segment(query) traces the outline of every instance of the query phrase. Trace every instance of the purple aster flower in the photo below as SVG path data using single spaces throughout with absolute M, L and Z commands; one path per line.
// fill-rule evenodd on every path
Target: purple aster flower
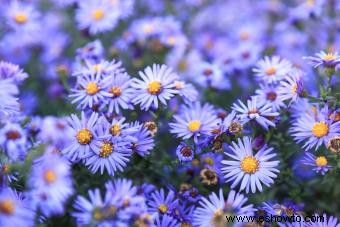
M 110 77 L 106 77 L 103 79 L 100 74 L 96 73 L 98 74 L 90 74 L 92 75 L 86 77 L 84 76 L 78 77 L 78 86 L 80 86 L 76 89 L 72 89 L 71 91 L 72 93 L 68 96 L 73 99 L 71 103 L 78 103 L 80 108 L 84 109 L 87 107 L 91 108 L 96 104 L 100 104 L 104 102 L 105 103 L 106 102 L 106 98 L 111 97 L 114 95 L 106 91 L 109 85 Z
M 245 205 L 248 199 L 244 195 L 233 190 L 229 192 L 227 200 L 224 198 L 222 189 L 219 190 L 219 195 L 216 195 L 214 192 L 209 195 L 209 199 L 203 197 L 201 202 L 200 200 L 200 207 L 196 208 L 194 212 L 193 219 L 193 225 L 196 226 L 206 227 L 215 226 L 226 226 L 229 224 L 226 216 L 237 215 L 239 216 L 244 215 L 249 215 L 247 216 L 253 215 L 255 210 L 252 204 L 248 205 Z
M 251 193 L 255 193 L 257 190 L 262 191 L 262 183 L 269 187 L 273 182 L 274 184 L 273 178 L 276 178 L 279 171 L 276 167 L 279 165 L 279 161 L 268 161 L 277 155 L 272 152 L 274 148 L 268 148 L 265 144 L 254 156 L 252 146 L 252 139 L 249 137 L 243 137 L 243 139 L 238 138 L 238 144 L 232 141 L 232 146 L 229 146 L 232 152 L 224 152 L 228 156 L 234 160 L 223 160 L 222 163 L 225 167 L 221 167 L 222 171 L 225 175 L 226 182 L 232 182 L 231 188 L 235 188 L 240 183 L 240 191 L 245 189 L 248 194 L 251 188 Z
M 97 140 L 96 131 L 95 133 L 96 128 L 96 124 L 98 119 L 98 114 L 93 112 L 89 118 L 86 117 L 84 111 L 81 114 L 81 119 L 78 118 L 77 115 L 73 114 L 68 118 L 68 122 L 72 129 L 73 138 L 69 146 L 65 148 L 62 152 L 67 158 L 73 162 L 78 161 L 85 155 L 96 149 L 94 142 Z
M 183 81 L 176 80 L 175 82 L 174 80 L 175 87 L 178 91 L 180 96 L 184 98 L 182 99 L 187 103 L 189 103 L 197 101 L 199 94 L 195 87 L 191 84 L 190 83 L 186 83 Z
M 328 166 L 328 161 L 326 157 L 322 155 L 320 156 L 316 156 L 313 154 L 309 152 L 306 152 L 305 155 L 304 159 L 300 161 L 305 165 L 307 165 L 313 167 L 312 171 L 313 170 L 317 172 L 315 173 L 319 173 L 323 175 L 327 172 L 332 168 L 329 164 Z
M 18 99 L 16 96 L 19 92 L 18 88 L 12 81 L 8 80 L 0 80 L 0 117 L 3 118 L 15 115 L 19 113 L 20 109 Z
M 178 158 L 181 162 L 185 162 L 192 161 L 194 157 L 194 153 L 195 153 L 192 147 L 183 142 L 177 147 L 176 152 L 176 154 Z
M 278 57 L 280 56 L 276 56 L 270 57 L 266 56 L 263 60 L 261 60 L 257 63 L 257 67 L 253 69 L 253 71 L 258 79 L 258 80 L 262 81 L 266 83 L 275 83 L 285 78 L 286 74 L 290 72 L 292 68 L 292 64 L 288 61 L 285 59 Z
M 115 112 L 116 114 L 120 113 L 120 109 L 133 109 L 133 104 L 132 106 L 131 101 L 134 96 L 135 89 L 131 88 L 131 83 L 132 81 L 130 77 L 127 73 L 118 73 L 120 74 L 115 74 L 111 77 L 111 81 L 109 86 L 107 92 L 113 95 L 109 98 L 105 100 L 107 100 L 108 110 L 108 114 L 111 114 Z
M 198 189 L 194 187 L 191 188 L 185 191 L 182 195 L 183 198 L 191 203 L 196 203 L 201 200 L 202 196 L 199 193 Z
M 34 5 L 21 2 L 14 0 L 15 1 L 10 1 L 10 2 L 6 7 L 5 16 L 7 23 L 11 29 L 12 29 L 19 32 L 29 32 L 36 31 L 39 27 L 38 20 L 40 15 L 34 7 Z
M 86 44 L 84 47 L 77 49 L 77 58 L 79 58 L 84 61 L 91 61 L 96 62 L 103 58 L 104 56 L 104 48 L 102 43 L 100 40 L 96 40 Z
M 334 137 L 340 135 L 340 121 L 335 121 L 334 118 L 329 116 L 329 109 L 326 104 L 325 107 L 320 110 L 319 108 L 316 109 L 315 114 L 304 113 L 299 117 L 297 119 L 293 124 L 292 128 L 290 130 L 295 141 L 299 142 L 306 141 L 303 147 L 304 148 L 310 149 L 314 147 L 319 148 L 323 143 L 326 147 L 329 140 Z
M 167 195 L 165 195 L 165 193 L 163 189 L 158 190 L 160 191 L 156 191 L 151 194 L 151 197 L 149 201 L 148 202 L 149 211 L 150 213 L 169 214 L 176 208 L 178 204 L 178 200 L 175 197 L 175 195 L 173 191 L 169 191 Z
M 259 105 L 262 106 L 268 104 L 270 104 L 272 108 L 273 111 L 278 111 L 282 108 L 286 106 L 285 105 L 282 100 L 283 99 L 279 99 L 279 95 L 277 91 L 277 87 L 272 85 L 261 84 L 259 89 L 256 90 L 256 95 Z
M 107 182 L 105 185 L 106 190 L 111 202 L 115 200 L 115 204 L 121 209 L 118 215 L 120 219 L 126 222 L 132 219 L 133 216 L 136 216 L 147 211 L 145 202 L 145 198 L 142 196 L 137 194 L 138 188 L 134 186 L 132 180 L 124 179 L 116 179 L 113 181 Z
M 111 226 L 115 224 L 115 219 L 113 219 L 116 215 L 117 211 L 117 207 L 112 201 L 108 192 L 107 194 L 106 192 L 104 200 L 101 195 L 99 189 L 88 190 L 89 200 L 82 196 L 77 196 L 73 206 L 75 210 L 71 215 L 75 218 L 78 225 L 83 226 L 91 224 L 89 223 L 99 226 Z
M 292 102 L 296 102 L 303 92 L 303 86 L 302 82 L 300 78 L 296 76 L 287 76 L 284 80 L 280 81 L 280 85 L 279 85 L 277 90 L 278 94 L 278 99 L 282 101 L 289 100 L 290 100 L 290 105 Z
M 271 126 L 275 127 L 275 123 L 268 119 L 270 119 L 279 116 L 279 112 L 272 111 L 271 105 L 269 103 L 262 105 L 261 106 L 257 100 L 257 97 L 252 97 L 251 100 L 247 100 L 247 106 L 244 104 L 239 100 L 238 101 L 239 105 L 238 106 L 235 102 L 231 108 L 238 112 L 237 116 L 239 117 L 242 124 L 244 124 L 252 120 L 254 120 L 259 124 L 265 129 L 268 130 L 268 127 Z
M 158 227 L 175 227 L 179 226 L 179 224 L 177 220 L 171 216 L 167 215 L 163 215 L 161 216 L 157 216 L 156 220 L 155 221 L 155 226 Z
M 35 215 L 34 211 L 30 208 L 30 204 L 25 200 L 23 200 L 22 196 L 16 192 L 16 191 L 6 187 L 1 190 L 0 195 L 0 226 L 23 226 L 34 227 L 34 219 Z
M 101 74 L 101 79 L 105 78 L 106 76 L 110 76 L 114 74 L 124 73 L 126 71 L 125 70 L 122 66 L 122 62 L 114 60 L 110 61 L 111 62 L 104 60 L 93 61 L 86 59 L 84 63 L 86 64 L 78 64 L 76 67 L 75 72 L 71 75 L 78 77 L 78 76 L 89 77 L 89 75 L 97 74 Z
M 320 66 L 322 66 L 334 68 L 339 64 L 340 64 L 340 56 L 336 51 L 335 53 L 329 52 L 327 53 L 323 51 L 318 52 L 320 53 L 314 54 L 317 56 L 315 57 L 304 57 L 304 59 L 308 60 L 308 62 L 316 68 Z
M 114 175 L 116 171 L 123 171 L 123 169 L 129 161 L 129 158 L 132 154 L 131 150 L 127 146 L 131 143 L 116 137 L 110 137 L 110 124 L 105 120 L 101 119 L 100 126 L 97 127 L 97 134 L 98 140 L 93 142 L 94 147 L 93 150 L 85 154 L 84 154 L 83 158 L 86 165 L 90 168 L 91 172 L 96 173 L 100 168 L 100 173 L 103 174 L 105 169 L 109 175 Z
M 313 222 L 306 222 L 306 226 L 309 227 L 340 227 L 340 222 L 339 222 L 337 217 L 332 216 L 328 216 L 327 218 L 327 214 L 324 213 L 322 216 L 318 214 L 314 214 L 314 216 L 316 220 Z
M 184 139 L 188 139 L 194 137 L 195 142 L 198 142 L 198 138 L 201 136 L 208 136 L 212 135 L 212 130 L 216 128 L 218 124 L 218 119 L 215 114 L 213 108 L 210 104 L 206 104 L 202 106 L 197 102 L 187 106 L 183 105 L 180 110 L 180 112 L 173 117 L 175 122 L 169 124 L 171 133 L 176 134 L 177 137 L 181 137 Z
M 34 164 L 29 178 L 28 183 L 31 189 L 30 193 L 33 200 L 33 204 L 37 206 L 40 211 L 47 217 L 57 214 L 61 215 L 64 211 L 64 207 L 67 200 L 73 193 L 74 189 L 72 183 L 71 171 L 69 163 L 58 154 L 54 153 L 47 153 L 40 158 L 36 160 Z
M 8 79 L 12 81 L 16 84 L 20 83 L 28 77 L 28 74 L 23 71 L 19 66 L 8 62 L 0 61 L 0 79 L 4 79 L 2 80 Z
M 142 110 L 148 110 L 152 106 L 158 109 L 159 101 L 166 106 L 166 101 L 172 98 L 172 97 L 179 92 L 175 88 L 174 82 L 178 76 L 173 72 L 171 68 L 170 68 L 165 65 L 161 65 L 154 64 L 151 69 L 150 66 L 145 69 L 144 72 L 139 72 L 139 74 L 142 79 L 143 80 L 135 79 L 132 84 L 132 87 L 136 89 L 136 96 L 132 101 L 136 104 L 140 104 Z
M 3 128 L 0 129 L 0 145 L 7 155 L 11 160 L 23 160 L 25 157 L 27 152 L 28 144 L 26 132 L 22 129 L 20 125 L 18 124 L 10 123 L 10 122 L 5 124 Z
M 126 118 L 121 116 L 120 116 L 113 118 L 110 124 L 110 127 L 109 132 L 112 137 L 123 138 L 125 139 L 123 140 L 128 140 L 132 141 L 134 140 L 132 135 L 135 133 L 139 132 L 139 130 L 140 124 L 134 123 L 136 124 L 130 124 L 126 122 L 125 123 Z
M 140 156 L 144 156 L 150 154 L 150 151 L 154 149 L 155 144 L 154 143 L 154 139 L 148 129 L 138 122 L 130 123 L 130 127 L 139 129 L 135 132 L 130 135 L 135 138 L 133 140 L 131 143 L 129 148 L 134 152 L 138 153 Z
M 111 4 L 110 0 L 103 0 L 99 1 L 95 0 L 89 0 L 85 1 L 79 1 L 79 7 L 76 12 L 76 20 L 80 29 L 84 29 L 88 28 L 90 33 L 93 35 L 103 32 L 109 31 L 113 29 L 116 25 L 118 21 L 119 13 L 116 7 Z

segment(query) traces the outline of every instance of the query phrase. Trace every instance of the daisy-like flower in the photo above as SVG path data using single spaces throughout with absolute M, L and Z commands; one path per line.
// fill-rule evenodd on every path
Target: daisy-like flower
M 110 125 L 109 132 L 112 137 L 123 138 L 124 138 L 125 141 L 130 140 L 128 141 L 133 141 L 133 134 L 138 132 L 139 130 L 140 124 L 134 123 L 136 124 L 130 124 L 124 121 L 127 119 L 124 117 L 116 117 L 115 119 L 114 117 L 110 123 Z
M 71 103 L 78 103 L 80 108 L 83 109 L 87 108 L 87 107 L 91 108 L 96 104 L 106 103 L 106 98 L 113 97 L 113 94 L 110 93 L 106 91 L 106 90 L 109 85 L 110 78 L 108 77 L 102 78 L 100 74 L 96 73 L 98 74 L 92 74 L 89 76 L 81 76 L 78 80 L 78 84 L 79 88 L 77 89 L 73 89 L 71 90 L 72 94 L 68 95 L 73 99 Z
M 327 172 L 332 168 L 329 164 L 328 166 L 328 161 L 326 157 L 322 155 L 320 156 L 316 156 L 313 154 L 309 152 L 306 152 L 304 159 L 302 161 L 303 164 L 306 165 L 313 167 L 312 171 L 313 170 L 323 175 Z
M 310 57 L 312 56 L 306 57 L 304 57 L 308 62 L 316 68 L 320 66 L 330 67 L 331 68 L 335 68 L 339 63 L 340 65 L 340 56 L 337 52 L 331 53 L 333 52 L 328 52 L 320 51 L 320 52 L 315 54 L 316 57 Z
M 259 124 L 265 129 L 268 130 L 268 127 L 271 126 L 275 127 L 275 123 L 274 122 L 270 120 L 278 116 L 279 114 L 278 112 L 272 111 L 271 105 L 269 103 L 262 105 L 260 105 L 258 101 L 256 96 L 252 96 L 251 100 L 247 100 L 247 106 L 244 104 L 239 100 L 238 101 L 239 105 L 238 106 L 235 102 L 231 108 L 238 112 L 237 117 L 239 117 L 242 124 L 244 124 L 252 120 L 254 120 Z
M 203 197 L 200 203 L 200 207 L 196 208 L 194 212 L 193 219 L 193 226 L 207 227 L 214 226 L 218 227 L 227 226 L 230 224 L 227 219 L 227 216 L 231 216 L 235 215 L 239 216 L 244 215 L 250 216 L 254 214 L 255 209 L 254 209 L 252 204 L 250 205 L 245 205 L 248 199 L 244 195 L 233 190 L 229 192 L 227 200 L 224 199 L 223 192 L 221 188 L 219 191 L 219 196 L 212 192 L 209 196 L 209 199 Z
M 98 74 L 102 76 L 102 78 L 116 74 L 124 73 L 126 71 L 125 70 L 122 66 L 122 62 L 114 60 L 110 61 L 111 62 L 104 60 L 93 60 L 85 59 L 85 64 L 81 64 L 77 65 L 75 71 L 72 75 L 77 77 L 80 76 L 88 77 L 90 75 L 94 74 Z M 98 54 L 100 53 L 95 53 Z
M 184 139 L 188 139 L 194 137 L 195 142 L 198 142 L 198 138 L 203 135 L 208 136 L 212 135 L 212 131 L 218 126 L 219 121 L 212 106 L 210 104 L 206 104 L 202 106 L 197 102 L 187 106 L 185 105 L 181 107 L 179 114 L 174 115 L 175 122 L 169 124 L 171 133 L 176 134 L 176 136 Z
M 18 114 L 20 110 L 20 106 L 18 100 L 16 96 L 19 92 L 18 88 L 12 81 L 8 80 L 0 80 L 0 118 L 5 117 L 12 116 Z
M 71 172 L 68 162 L 61 157 L 55 153 L 47 153 L 42 157 L 35 161 L 35 163 L 32 168 L 32 171 L 29 178 L 29 183 L 31 190 L 31 195 L 34 203 L 46 217 L 57 214 L 62 214 L 64 211 L 64 207 L 65 203 L 69 197 L 73 194 L 73 190 Z
M 62 152 L 69 160 L 73 161 L 78 161 L 85 155 L 96 149 L 94 142 L 97 140 L 96 132 L 95 131 L 98 118 L 98 114 L 93 112 L 89 118 L 86 117 L 84 112 L 81 112 L 81 119 L 78 118 L 77 115 L 73 114 L 68 118 L 68 122 L 72 129 L 72 133 L 74 137 L 69 146 L 65 148 Z
M 39 16 L 39 14 L 33 5 L 21 2 L 14 0 L 15 1 L 10 1 L 9 5 L 7 6 L 5 11 L 5 15 L 7 22 L 8 25 L 14 30 L 19 32 L 23 32 L 36 31 L 39 26 L 38 22 Z
M 194 157 L 194 151 L 191 146 L 187 145 L 187 144 L 183 142 L 177 147 L 176 152 L 176 154 L 179 160 L 182 162 L 192 161 Z
M 261 84 L 259 89 L 256 90 L 256 94 L 259 105 L 263 106 L 264 105 L 269 104 L 272 106 L 272 110 L 274 111 L 278 111 L 282 108 L 286 106 L 285 105 L 282 100 L 283 99 L 279 99 L 278 94 L 277 87 L 272 85 Z
M 136 89 L 136 97 L 132 100 L 134 104 L 140 104 L 142 110 L 148 110 L 152 106 L 158 109 L 159 104 L 159 100 L 162 104 L 166 105 L 166 101 L 172 98 L 172 97 L 179 92 L 175 88 L 174 82 L 178 76 L 173 72 L 171 68 L 170 68 L 165 65 L 161 65 L 154 64 L 152 68 L 150 66 L 145 69 L 144 72 L 138 72 L 142 80 L 136 79 L 135 78 L 131 86 Z
M 299 100 L 297 99 L 302 95 L 303 91 L 303 86 L 302 82 L 299 78 L 287 76 L 284 80 L 280 81 L 280 85 L 279 85 L 277 90 L 278 94 L 278 99 L 281 101 L 290 100 L 290 104 Z
M 305 113 L 298 117 L 290 130 L 295 141 L 299 142 L 306 141 L 302 148 L 310 149 L 314 147 L 317 149 L 323 144 L 326 146 L 330 139 L 336 136 L 340 135 L 340 121 L 334 121 L 334 117 L 329 118 L 329 110 L 327 105 L 321 109 L 317 108 L 316 107 L 315 114 Z
M 76 12 L 76 19 L 78 23 L 78 27 L 81 29 L 85 29 L 88 28 L 90 33 L 94 35 L 99 33 L 108 31 L 113 29 L 116 25 L 118 21 L 119 16 L 119 12 L 116 7 L 111 4 L 110 0 L 100 0 L 102 1 L 94 0 L 88 0 L 86 1 L 79 1 L 79 7 Z
M 192 84 L 188 83 L 183 82 L 185 81 L 176 80 L 175 82 L 174 80 L 175 87 L 178 91 L 180 96 L 184 98 L 182 99 L 187 103 L 195 102 L 198 98 L 199 94 L 195 87 Z
M 86 165 L 90 168 L 91 172 L 96 173 L 100 168 L 100 173 L 103 174 L 105 169 L 108 173 L 108 174 L 113 176 L 116 171 L 122 171 L 128 161 L 132 153 L 131 150 L 128 149 L 129 141 L 120 140 L 119 138 L 115 137 L 110 139 L 106 136 L 110 134 L 110 126 L 106 120 L 101 122 L 99 127 L 98 125 L 97 134 L 98 138 L 106 138 L 104 139 L 99 139 L 94 142 L 94 149 L 90 152 L 86 153 L 83 157 Z
M 112 97 L 108 98 L 107 100 L 108 110 L 108 114 L 111 114 L 115 112 L 117 115 L 120 111 L 120 109 L 133 109 L 133 104 L 132 106 L 131 101 L 134 96 L 134 89 L 130 86 L 132 81 L 130 77 L 127 73 L 120 73 L 118 74 L 114 74 L 111 78 L 112 80 L 109 87 L 108 88 L 108 93 L 112 94 Z
M 138 130 L 130 135 L 134 137 L 129 147 L 132 151 L 137 153 L 141 156 L 144 156 L 150 154 L 151 150 L 153 149 L 155 145 L 154 143 L 154 139 L 151 134 L 150 130 L 138 122 L 135 122 L 131 124 L 132 129 L 133 128 L 137 128 Z
M 105 194 L 105 198 L 103 199 L 98 188 L 94 190 L 89 190 L 88 195 L 89 193 L 89 200 L 82 196 L 77 196 L 76 200 L 73 206 L 75 210 L 72 215 L 76 220 L 78 225 L 83 226 L 89 225 L 90 223 L 99 226 L 114 226 L 113 219 L 116 215 L 117 211 L 117 204 L 111 203 L 109 194 L 107 193 Z
M 6 187 L 1 189 L 0 196 L 0 226 L 15 226 L 19 227 L 23 226 L 34 227 L 34 217 L 35 215 L 33 211 L 30 207 L 27 201 L 23 200 L 21 196 L 15 191 Z
M 150 202 L 149 200 L 148 202 L 149 208 L 149 212 L 152 213 L 165 214 L 169 214 L 176 208 L 178 204 L 178 200 L 175 198 L 175 194 L 171 189 L 165 197 L 165 193 L 163 189 L 158 190 L 160 191 L 156 191 L 151 194 Z
M 340 227 L 340 223 L 336 217 L 331 216 L 327 217 L 328 216 L 324 213 L 322 216 L 317 214 L 314 214 L 314 219 L 309 219 L 310 221 L 305 223 L 307 227 Z
M 10 123 L 6 123 L 4 127 L 0 129 L 0 146 L 6 153 L 8 157 L 12 160 L 23 160 L 27 152 L 27 144 L 28 146 L 26 132 L 23 130 L 19 124 Z
M 225 154 L 234 160 L 223 160 L 222 163 L 225 166 L 221 169 L 227 182 L 232 182 L 231 188 L 235 188 L 240 183 L 240 191 L 245 189 L 247 194 L 250 190 L 254 194 L 257 190 L 262 191 L 262 183 L 269 187 L 273 182 L 274 184 L 273 178 L 276 178 L 279 171 L 276 167 L 279 165 L 279 161 L 268 161 L 277 155 L 272 152 L 274 148 L 268 148 L 265 144 L 254 156 L 252 146 L 252 139 L 249 137 L 243 137 L 243 139 L 238 138 L 238 144 L 232 141 L 232 146 L 229 147 L 233 153 L 225 152 Z
M 258 80 L 269 84 L 271 83 L 275 83 L 285 78 L 286 74 L 290 72 L 292 68 L 292 64 L 288 61 L 285 59 L 278 57 L 280 56 L 276 56 L 270 57 L 266 56 L 261 60 L 257 63 L 257 67 L 253 69 L 253 71 Z
M 14 82 L 16 84 L 21 82 L 25 80 L 28 76 L 28 74 L 23 71 L 18 65 L 12 64 L 8 62 L 0 61 L 0 79 L 7 79 Z

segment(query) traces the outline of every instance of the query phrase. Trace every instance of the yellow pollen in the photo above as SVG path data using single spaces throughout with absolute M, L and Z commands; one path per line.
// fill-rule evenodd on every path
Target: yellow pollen
M 175 88 L 178 90 L 185 88 L 184 87 L 184 82 L 182 81 L 175 81 L 174 84 L 175 84 Z
M 328 163 L 326 157 L 324 156 L 320 156 L 316 158 L 315 163 L 318 167 L 325 167 L 327 164 Z
M 291 90 L 293 93 L 297 93 L 297 84 L 294 84 L 291 89 Z
M 258 171 L 259 166 L 259 162 L 255 157 L 251 156 L 246 156 L 241 162 L 241 169 L 246 173 L 252 174 Z
M 209 165 L 212 166 L 214 165 L 214 160 L 212 158 L 208 157 L 204 159 L 204 162 Z
M 28 18 L 26 17 L 28 16 L 23 13 L 17 13 L 14 17 L 15 22 L 19 24 L 23 24 L 27 22 Z
M 101 64 L 96 64 L 92 66 L 94 71 L 97 72 L 99 72 L 101 69 Z
M 271 76 L 275 74 L 276 73 L 276 69 L 274 67 L 270 67 L 266 69 L 265 73 L 269 76 Z
M 313 7 L 315 4 L 315 0 L 307 0 L 306 3 L 308 7 Z
M 240 34 L 240 39 L 244 41 L 248 40 L 250 38 L 250 34 L 246 31 L 242 31 Z
M 116 124 L 112 126 L 111 125 L 110 132 L 113 136 L 118 136 L 120 134 L 121 130 L 121 128 L 119 124 Z
M 0 201 L 0 212 L 5 214 L 9 215 L 13 214 L 15 208 L 14 205 L 13 201 L 10 199 L 6 199 L 2 201 Z
M 96 9 L 92 11 L 92 18 L 97 21 L 102 20 L 104 17 L 104 11 L 101 9 Z
M 319 123 L 315 123 L 312 129 L 312 133 L 314 136 L 319 138 L 324 136 L 328 134 L 329 128 L 327 124 L 323 122 L 317 122 Z
M 181 223 L 180 227 L 192 227 L 192 225 L 188 223 Z
M 201 162 L 197 159 L 193 159 L 192 162 L 193 167 L 194 166 L 198 166 L 200 163 Z
M 112 142 L 108 141 L 104 141 L 100 148 L 101 152 L 100 150 L 99 156 L 102 157 L 106 158 L 107 157 L 113 152 L 113 147 L 114 149 Z
M 187 128 L 188 126 L 189 131 L 193 132 L 197 132 L 200 128 L 201 126 L 201 122 L 198 120 L 194 120 L 189 122 Z
M 2 172 L 6 174 L 7 173 L 9 173 L 9 165 L 8 164 L 4 164 L 2 167 Z
M 116 97 L 119 97 L 121 95 L 122 91 L 120 87 L 116 86 L 112 87 L 109 91 L 109 93 L 113 94 L 115 98 Z
M 223 213 L 223 210 L 220 208 L 218 209 L 214 212 L 214 219 L 216 219 L 222 217 Z
M 78 143 L 82 144 L 83 145 L 89 144 L 93 138 L 93 136 L 90 130 L 86 129 L 81 129 L 83 130 L 78 131 L 76 136 Z
M 159 212 L 163 213 L 163 214 L 167 212 L 168 211 L 168 207 L 164 204 L 160 204 L 158 208 Z
M 48 171 L 45 171 L 44 175 L 44 179 L 46 183 L 50 184 L 56 181 L 57 176 L 56 176 L 55 172 L 51 170 L 46 170 Z
M 145 24 L 143 27 L 143 31 L 148 34 L 153 32 L 153 26 L 150 24 Z
M 96 82 L 91 82 L 87 84 L 86 89 L 86 93 L 90 95 L 93 95 L 99 92 L 100 89 Z
M 168 39 L 168 44 L 172 46 L 175 45 L 176 41 L 176 38 L 174 36 L 170 36 Z
M 103 216 L 100 210 L 98 209 L 96 209 L 93 214 L 93 218 L 96 220 L 100 220 L 103 219 Z
M 336 59 L 335 55 L 332 53 L 327 53 L 323 58 L 323 60 L 328 61 L 332 61 Z
M 158 95 L 161 91 L 162 87 L 160 82 L 158 81 L 152 81 L 154 82 L 150 82 L 148 85 L 148 88 L 147 89 L 150 94 L 154 95 Z

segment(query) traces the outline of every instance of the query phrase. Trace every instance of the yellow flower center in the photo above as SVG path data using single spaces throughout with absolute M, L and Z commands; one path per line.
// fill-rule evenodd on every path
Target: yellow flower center
M 172 46 L 175 45 L 176 41 L 176 38 L 174 36 L 170 36 L 168 39 L 168 44 Z
M 6 199 L 2 201 L 0 201 L 0 212 L 5 214 L 9 215 L 13 214 L 15 208 L 14 205 L 13 201 L 10 199 Z
M 120 134 L 121 130 L 121 128 L 119 124 L 116 124 L 112 126 L 111 125 L 110 132 L 113 136 L 118 136 Z
M 150 24 L 145 24 L 143 27 L 143 31 L 148 34 L 153 32 L 153 26 Z
M 78 143 L 82 144 L 83 145 L 89 144 L 93 138 L 93 136 L 90 130 L 86 129 L 81 129 L 83 130 L 78 131 L 76 136 Z
M 319 123 L 315 123 L 312 129 L 312 133 L 314 136 L 319 138 L 324 136 L 328 134 L 329 128 L 327 124 L 323 122 L 317 122 Z
M 214 160 L 212 158 L 208 157 L 204 159 L 204 162 L 209 165 L 212 166 L 214 165 Z
M 201 126 L 201 122 L 198 120 L 192 120 L 194 121 L 191 121 L 188 123 L 188 127 L 189 131 L 193 132 L 197 132 L 200 128 Z
M 96 9 L 92 11 L 92 18 L 97 21 L 102 20 L 104 17 L 104 11 L 101 9 Z
M 92 66 L 94 71 L 97 72 L 99 72 L 101 69 L 101 64 L 96 64 Z
M 113 151 L 114 146 L 113 146 L 112 142 L 108 141 L 104 141 L 100 148 L 101 152 L 100 150 L 99 156 L 102 157 L 104 157 L 105 158 L 109 156 Z
M 336 59 L 335 55 L 332 53 L 327 53 L 323 58 L 323 60 L 328 61 L 332 61 Z
M 270 67 L 266 69 L 265 73 L 269 76 L 271 76 L 275 74 L 276 73 L 276 69 L 274 67 Z
M 148 88 L 147 89 L 150 94 L 154 95 L 158 95 L 161 91 L 162 87 L 160 82 L 158 81 L 152 81 L 154 82 L 150 82 L 148 85 Z
M 242 31 L 240 34 L 240 39 L 244 41 L 248 40 L 250 38 L 250 34 L 246 31 Z
M 188 223 L 183 222 L 185 223 L 181 223 L 180 227 L 192 227 L 192 225 Z
M 297 84 L 294 84 L 291 89 L 291 90 L 293 93 L 297 93 Z
M 174 84 L 176 89 L 179 90 L 184 88 L 184 82 L 182 81 L 175 81 Z
M 86 89 L 86 93 L 90 95 L 94 95 L 94 94 L 98 93 L 98 92 L 100 89 L 96 82 L 91 82 L 87 84 Z
M 326 157 L 324 156 L 320 156 L 316 158 L 315 163 L 318 167 L 325 167 L 327 164 L 328 163 Z
M 122 91 L 120 87 L 116 86 L 112 87 L 109 91 L 109 93 L 113 94 L 115 98 L 116 97 L 119 97 L 121 95 Z
M 315 5 L 315 0 L 307 0 L 306 3 L 308 7 L 311 7 Z
M 19 24 L 22 24 L 26 23 L 28 19 L 26 14 L 22 13 L 17 13 L 14 17 L 15 22 Z
M 50 184 L 56 181 L 57 176 L 56 176 L 55 172 L 51 170 L 46 170 L 48 171 L 45 171 L 44 175 L 44 179 L 46 183 Z
M 168 207 L 164 204 L 160 204 L 158 208 L 159 212 L 163 213 L 163 214 L 167 212 L 168 211 Z
M 8 164 L 4 164 L 2 167 L 2 172 L 5 174 L 9 173 L 9 165 Z
M 241 169 L 246 173 L 252 174 L 258 171 L 259 166 L 259 162 L 255 157 L 251 156 L 246 156 L 241 162 Z

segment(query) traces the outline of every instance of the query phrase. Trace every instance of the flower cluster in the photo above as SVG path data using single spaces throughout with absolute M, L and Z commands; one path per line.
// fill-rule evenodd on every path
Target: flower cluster
M 153 0 L 62 0 L 30 1 L 7 0 L 0 5 L 0 86 L 0 226 L 88 226 L 185 227 L 270 226 L 274 223 L 249 221 L 230 223 L 233 217 L 277 216 L 282 218 L 315 216 L 310 223 L 292 222 L 278 223 L 279 226 L 321 226 L 340 227 L 338 215 L 340 159 L 340 129 L 339 86 L 340 64 L 338 27 L 340 2 L 320 0 L 293 1 Z

